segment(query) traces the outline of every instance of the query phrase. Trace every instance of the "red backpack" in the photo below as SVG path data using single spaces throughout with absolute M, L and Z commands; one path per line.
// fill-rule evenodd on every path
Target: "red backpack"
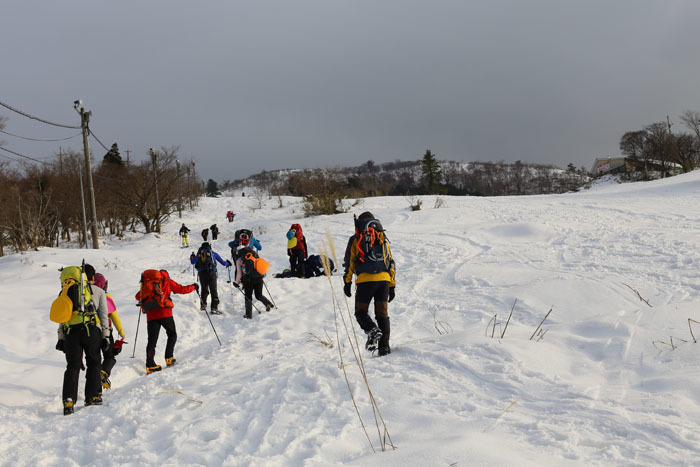
M 290 230 L 294 230 L 295 232 L 295 236 L 298 241 L 299 245 L 303 237 L 302 229 L 300 225 L 301 224 L 293 224 L 290 228 Z
M 157 309 L 169 308 L 173 308 L 174 305 L 170 298 L 164 294 L 164 288 L 165 282 L 168 278 L 167 273 L 159 270 L 150 269 L 144 271 L 141 276 L 140 301 L 141 309 L 145 312 Z

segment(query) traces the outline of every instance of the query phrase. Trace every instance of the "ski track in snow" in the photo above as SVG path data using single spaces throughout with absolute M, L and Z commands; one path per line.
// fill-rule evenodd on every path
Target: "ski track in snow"
M 213 249 L 229 258 L 227 243 L 237 228 L 252 228 L 274 273 L 288 267 L 285 233 L 290 224 L 301 222 L 312 254 L 320 252 L 328 231 L 334 240 L 338 267 L 353 223 L 350 214 L 303 219 L 298 198 L 268 199 L 263 209 L 254 209 L 255 200 L 237 197 L 201 200 L 198 208 L 181 219 L 191 228 L 190 248 L 179 248 L 179 218 L 166 223 L 163 233 L 104 239 L 100 250 L 45 249 L 0 258 L 0 288 L 6 304 L 0 315 L 0 465 L 451 465 L 688 465 L 696 462 L 700 397 L 694 389 L 700 376 L 695 346 L 688 333 L 688 318 L 698 319 L 700 252 L 700 172 L 655 182 L 612 186 L 566 195 L 489 198 L 443 197 L 446 207 L 433 210 L 434 197 L 423 197 L 425 209 L 411 212 L 403 198 L 363 199 L 353 212 L 372 211 L 386 227 L 397 266 L 396 300 L 390 304 L 392 355 L 377 359 L 363 352 L 368 381 L 397 450 L 373 453 L 355 412 L 339 363 L 331 287 L 327 279 L 267 279 L 268 289 L 279 308 L 254 314 L 252 321 L 242 319 L 243 296 L 228 283 L 226 269 L 220 269 L 219 290 L 223 315 L 210 318 L 223 345 L 218 345 L 207 316 L 199 312 L 197 295 L 174 295 L 178 340 L 175 352 L 178 365 L 149 376 L 143 375 L 146 332 L 143 316 L 133 357 L 138 312 L 133 298 L 142 269 L 165 268 L 182 285 L 194 282 L 188 255 L 201 243 L 198 231 L 216 222 L 222 231 Z M 74 416 L 62 417 L 60 396 L 64 359 L 55 349 L 55 326 L 47 320 L 49 304 L 58 291 L 58 267 L 79 263 L 83 256 L 107 277 L 130 342 L 118 358 L 103 407 L 77 407 Z M 342 330 L 341 348 L 353 393 L 374 448 L 379 451 L 378 435 L 367 392 Z M 339 271 L 330 279 L 340 308 L 352 322 L 353 299 L 344 298 Z M 550 308 L 542 340 L 529 339 Z M 162 364 L 166 333 L 161 331 L 156 360 Z M 518 299 L 505 336 L 499 339 L 514 300 Z M 234 225 L 224 221 L 228 209 L 237 213 Z M 319 343 L 329 335 L 333 349 Z

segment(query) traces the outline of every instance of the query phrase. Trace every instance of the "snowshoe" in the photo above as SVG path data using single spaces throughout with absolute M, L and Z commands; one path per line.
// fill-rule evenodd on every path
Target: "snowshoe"
M 273 308 L 273 304 L 272 303 L 268 303 L 266 306 L 266 312 L 268 312 Z
M 163 368 L 159 365 L 154 365 L 156 366 L 147 367 L 146 370 L 146 375 L 151 374 L 155 372 L 163 370 L 161 369 Z
M 103 370 L 101 370 L 101 383 L 103 388 L 106 389 L 110 389 L 111 387 L 111 382 L 109 378 L 109 374 L 107 373 Z
M 176 362 L 176 360 L 173 356 L 173 358 L 166 358 L 166 366 L 169 367 L 173 366 Z
M 366 346 L 365 346 L 368 351 L 373 351 L 377 350 L 379 341 L 382 336 L 382 331 L 377 327 L 375 327 L 368 332 L 367 331 L 368 338 L 366 342 Z
M 100 396 L 94 396 L 89 399 L 85 401 L 85 406 L 103 405 L 102 404 L 102 397 Z
M 250 314 L 246 313 L 245 315 L 244 313 L 244 318 L 247 319 L 252 319 L 252 314 Z
M 222 312 L 216 309 L 212 309 L 210 312 L 211 315 L 222 315 Z
M 201 304 L 200 307 L 200 311 L 206 312 L 207 311 L 206 308 L 206 304 Z
M 74 402 L 69 398 L 63 402 L 64 412 L 64 416 L 69 415 L 74 413 Z

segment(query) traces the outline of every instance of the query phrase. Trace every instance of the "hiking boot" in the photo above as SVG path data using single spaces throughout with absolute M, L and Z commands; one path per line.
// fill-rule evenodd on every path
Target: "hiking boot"
M 74 402 L 69 398 L 63 402 L 64 414 L 64 416 L 69 415 L 74 413 Z
M 382 333 L 378 327 L 373 327 L 368 333 L 367 331 L 368 338 L 366 342 L 366 346 L 365 346 L 368 351 L 373 351 L 377 350 L 379 340 L 381 339 Z
M 206 312 L 207 311 L 206 308 L 206 304 L 201 304 L 200 307 L 200 311 Z
M 222 312 L 215 308 L 213 308 L 210 312 L 210 314 L 215 315 L 222 315 Z
M 101 383 L 103 388 L 106 389 L 110 389 L 111 387 L 111 382 L 109 378 L 109 374 L 103 370 L 101 370 Z
M 102 405 L 102 397 L 100 396 L 94 396 L 89 399 L 85 401 L 85 406 Z
M 388 346 L 383 346 L 379 347 L 378 352 L 378 356 L 383 356 L 387 355 L 391 353 L 391 350 L 389 346 L 387 345 Z
M 244 313 L 244 318 L 247 319 L 252 319 L 252 314 L 246 313 L 245 315 Z
M 173 366 L 176 362 L 176 360 L 173 356 L 173 358 L 166 358 L 166 366 L 169 367 Z
M 162 370 L 162 368 L 160 365 L 156 365 L 154 366 L 148 367 L 147 365 L 146 372 L 147 375 Z
M 272 303 L 268 303 L 266 306 L 266 310 L 264 311 L 268 312 L 273 308 L 273 304 Z

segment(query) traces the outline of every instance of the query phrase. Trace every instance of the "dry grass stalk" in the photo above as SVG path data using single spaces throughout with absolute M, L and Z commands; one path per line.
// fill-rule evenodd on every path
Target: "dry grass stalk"
M 553 306 L 552 306 L 531 336 L 529 340 L 532 340 L 540 329 L 540 328 L 551 312 L 552 312 Z M 541 337 L 537 340 L 539 341 L 544 337 L 544 333 L 546 333 L 546 331 L 545 331 L 538 336 Z
M 332 340 L 328 335 L 327 331 L 324 328 L 324 333 L 326 334 L 326 338 L 325 340 L 321 338 L 315 334 L 311 332 L 308 333 L 310 337 L 308 341 L 316 341 L 328 348 L 333 348 L 334 346 Z
M 447 323 L 445 323 L 437 319 L 437 309 L 431 311 L 434 321 L 434 326 L 439 335 L 448 334 L 452 332 L 452 327 Z
M 382 451 L 386 450 L 388 445 L 396 450 L 385 422 L 375 399 L 368 381 L 360 346 L 355 328 L 353 324 L 353 316 L 346 298 L 345 303 L 345 314 L 337 299 L 331 278 L 330 269 L 324 263 L 324 270 L 329 281 L 333 302 L 336 333 L 339 355 L 346 383 L 358 417 L 373 451 L 376 452 L 361 416 L 349 382 L 345 363 L 342 354 L 340 342 L 340 334 L 338 317 L 339 315 L 352 352 L 361 374 L 363 381 L 368 392 Z M 326 235 L 328 243 L 323 242 L 321 254 L 329 258 L 329 249 L 336 264 L 339 265 L 332 238 L 327 230 Z
M 492 428 L 493 428 L 503 415 L 515 405 L 519 400 L 520 399 L 516 399 L 498 415 L 494 421 L 482 431 L 484 433 L 488 431 Z
M 201 404 L 203 403 L 202 401 L 194 398 L 178 390 L 177 390 L 170 388 L 162 388 L 161 391 L 173 393 L 181 395 L 187 398 L 189 401 Z
M 693 322 L 699 324 L 700 324 L 700 322 L 697 321 L 690 318 L 688 318 L 688 323 L 690 331 L 691 336 L 692 336 L 694 344 L 695 343 L 697 343 L 697 341 L 694 335 L 692 328 L 691 322 Z
M 675 346 L 671 342 L 670 344 L 664 341 L 658 340 L 654 341 L 652 341 L 652 343 L 660 352 L 663 351 L 663 350 L 659 348 L 656 344 L 657 343 L 666 345 L 672 348 L 672 350 L 675 350 Z
M 503 338 L 507 329 L 509 323 L 511 319 L 514 309 L 515 306 L 517 302 L 517 298 L 516 298 L 511 309 L 510 313 L 504 328 L 501 334 L 501 338 Z
M 631 289 L 632 291 L 636 293 L 636 294 L 640 300 L 641 301 L 645 303 L 650 307 L 653 307 L 650 304 L 648 299 L 644 299 L 638 291 L 632 287 L 627 284 L 623 283 L 621 283 Z

